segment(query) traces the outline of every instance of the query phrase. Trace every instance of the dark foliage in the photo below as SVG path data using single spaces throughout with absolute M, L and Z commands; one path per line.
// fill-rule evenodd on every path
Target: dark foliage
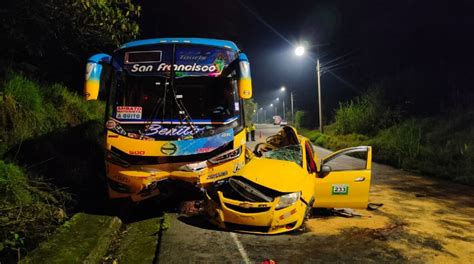
M 133 20 L 139 16 L 141 10 L 140 6 L 135 5 L 129 0 L 112 1 L 92 0 L 7 0 L 6 5 L 0 9 L 1 18 L 0 33 L 4 39 L 9 40 L 0 42 L 0 62 L 5 66 L 14 70 L 20 70 L 39 79 L 65 83 L 76 90 L 80 90 L 82 86 L 85 61 L 91 54 L 103 51 L 111 51 L 125 41 L 134 39 L 139 34 L 139 25 Z

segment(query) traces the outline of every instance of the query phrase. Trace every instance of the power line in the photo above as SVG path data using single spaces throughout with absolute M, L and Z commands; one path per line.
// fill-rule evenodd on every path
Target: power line
M 358 93 L 363 93 L 360 90 L 350 83 L 342 78 L 342 77 L 339 76 L 335 73 L 331 71 L 328 71 L 328 73 L 332 75 L 334 77 L 339 81 Z
M 292 46 L 294 46 L 290 41 L 273 27 L 255 12 L 241 0 L 237 0 L 240 4 L 242 6 L 250 13 L 256 18 L 263 24 L 267 27 L 274 33 L 280 37 L 282 39 Z

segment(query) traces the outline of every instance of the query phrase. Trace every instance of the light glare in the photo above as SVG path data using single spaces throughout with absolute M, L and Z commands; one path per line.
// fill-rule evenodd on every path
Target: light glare
M 300 46 L 299 46 L 295 49 L 295 53 L 297 56 L 301 56 L 303 55 L 305 51 L 304 47 Z

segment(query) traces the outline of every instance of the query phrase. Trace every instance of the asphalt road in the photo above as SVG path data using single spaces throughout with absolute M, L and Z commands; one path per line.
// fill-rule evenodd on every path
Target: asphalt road
M 361 217 L 347 218 L 329 215 L 323 212 L 316 212 L 316 216 L 306 222 L 304 231 L 287 234 L 268 236 L 243 234 L 217 230 L 200 217 L 188 217 L 172 213 L 168 214 L 170 224 L 170 228 L 163 231 L 158 249 L 158 263 L 260 263 L 269 259 L 282 263 L 470 263 L 474 263 L 474 195 L 470 187 L 422 177 L 384 165 L 373 163 L 372 183 L 369 201 L 375 203 L 384 203 L 383 207 L 375 211 L 358 210 Z M 262 141 L 268 136 L 277 132 L 280 127 L 271 125 L 257 125 L 257 141 Z M 357 164 L 363 161 L 350 157 L 344 157 L 343 163 Z M 318 147 L 315 153 L 321 158 L 331 152 Z M 257 142 L 250 142 L 251 147 Z

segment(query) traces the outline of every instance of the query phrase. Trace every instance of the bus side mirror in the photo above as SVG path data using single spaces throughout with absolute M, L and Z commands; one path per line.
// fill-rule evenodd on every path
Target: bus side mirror
M 110 56 L 106 54 L 101 53 L 92 56 L 88 59 L 86 67 L 85 79 L 84 90 L 84 96 L 85 100 L 97 100 L 99 95 L 99 90 L 103 89 L 103 87 L 100 87 L 101 81 L 102 66 L 101 63 L 109 63 L 111 58 Z
M 239 62 L 238 69 L 238 89 L 240 98 L 245 99 L 250 99 L 252 96 L 252 85 L 250 69 L 250 65 L 247 57 L 244 53 L 240 53 L 238 58 Z

